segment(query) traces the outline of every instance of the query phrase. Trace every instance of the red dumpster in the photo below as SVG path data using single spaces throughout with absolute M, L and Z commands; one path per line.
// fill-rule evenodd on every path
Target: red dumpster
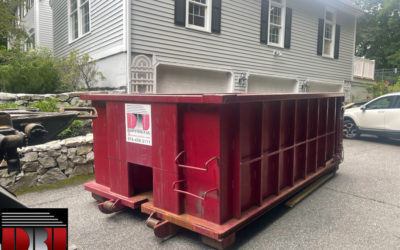
M 331 93 L 327 94 L 242 94 L 166 95 L 81 95 L 82 99 L 91 100 L 98 113 L 98 118 L 93 121 L 95 164 L 95 181 L 85 184 L 86 189 L 106 201 L 98 205 L 103 212 L 115 212 L 125 207 L 140 208 L 143 213 L 150 214 L 148 224 L 153 227 L 157 236 L 164 237 L 183 227 L 201 234 L 207 244 L 223 247 L 233 243 L 236 231 L 251 221 L 301 190 L 325 174 L 336 171 L 341 160 L 342 146 L 342 104 L 344 99 L 342 94 Z

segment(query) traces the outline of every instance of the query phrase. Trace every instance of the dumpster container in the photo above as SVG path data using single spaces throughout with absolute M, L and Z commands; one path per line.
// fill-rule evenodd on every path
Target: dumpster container
M 95 165 L 95 181 L 85 184 L 86 190 L 92 192 L 95 198 L 102 201 L 99 205 L 100 210 L 107 213 L 114 212 L 126 207 L 137 208 L 150 216 L 146 223 L 153 228 L 157 236 L 165 237 L 182 227 L 200 233 L 205 243 L 217 247 L 225 247 L 234 242 L 235 232 L 264 213 L 300 191 L 321 177 L 337 170 L 342 154 L 342 138 L 343 94 L 335 93 L 320 94 L 203 94 L 179 95 L 81 95 L 82 99 L 91 100 L 98 113 L 98 118 L 93 121 Z

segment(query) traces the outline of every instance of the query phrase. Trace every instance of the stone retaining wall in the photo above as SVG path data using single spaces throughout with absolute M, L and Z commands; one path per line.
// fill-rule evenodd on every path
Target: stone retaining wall
M 90 106 L 90 101 L 84 101 L 79 98 L 80 94 L 94 93 L 99 94 L 122 93 L 126 92 L 123 90 L 114 90 L 112 91 L 102 91 L 80 92 L 74 92 L 58 94 L 46 94 L 42 95 L 36 94 L 16 94 L 6 93 L 0 92 L 0 104 L 14 103 L 20 106 L 29 106 L 33 103 L 39 101 L 44 100 L 47 98 L 57 98 L 58 100 L 57 106 L 60 107 L 70 106 L 79 107 Z
M 31 146 L 20 149 L 22 172 L 18 173 L 15 172 L 8 174 L 6 169 L 0 171 L 0 184 L 13 192 L 22 189 L 38 186 L 44 184 L 51 184 L 69 178 L 80 175 L 86 175 L 94 172 L 93 134 L 87 134 L 86 136 L 82 136 L 70 138 L 63 140 L 52 141 L 45 144 L 35 146 Z

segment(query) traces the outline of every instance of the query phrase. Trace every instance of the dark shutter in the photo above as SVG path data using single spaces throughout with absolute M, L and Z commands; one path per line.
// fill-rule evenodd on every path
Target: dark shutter
M 324 29 L 324 19 L 319 19 L 318 28 L 318 36 L 317 51 L 317 55 L 322 56 L 323 48 L 323 43 L 324 33 L 323 35 Z
M 186 0 L 175 0 L 175 24 L 181 26 L 185 26 L 186 22 Z
M 221 0 L 213 0 L 212 3 L 212 32 L 217 34 L 221 33 Z
M 340 40 L 340 34 L 341 26 L 340 25 L 336 25 L 335 38 L 335 43 L 334 54 L 334 58 L 337 59 L 339 58 L 339 54 Z
M 261 9 L 261 25 L 260 38 L 260 42 L 266 44 L 267 44 L 268 38 L 267 39 L 268 31 L 269 12 L 269 1 L 267 0 L 262 0 Z
M 285 35 L 284 44 L 284 48 L 290 48 L 291 44 L 291 34 L 292 16 L 292 9 L 290 8 L 286 8 L 286 12 L 285 27 Z

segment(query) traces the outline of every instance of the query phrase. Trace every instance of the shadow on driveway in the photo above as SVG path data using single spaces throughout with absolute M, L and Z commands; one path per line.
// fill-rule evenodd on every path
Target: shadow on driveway
M 234 245 L 229 249 L 239 249 L 247 243 L 253 238 L 257 235 L 261 233 L 273 223 L 277 221 L 281 217 L 285 215 L 290 209 L 282 204 L 274 208 L 246 226 L 240 230 L 236 234 L 236 241 Z
M 372 136 L 361 136 L 361 137 L 357 139 L 353 139 L 353 140 L 364 141 L 383 144 L 389 145 L 400 146 L 400 140 L 398 139 L 380 138 Z M 351 139 L 345 139 L 343 140 L 347 140 L 351 141 Z

